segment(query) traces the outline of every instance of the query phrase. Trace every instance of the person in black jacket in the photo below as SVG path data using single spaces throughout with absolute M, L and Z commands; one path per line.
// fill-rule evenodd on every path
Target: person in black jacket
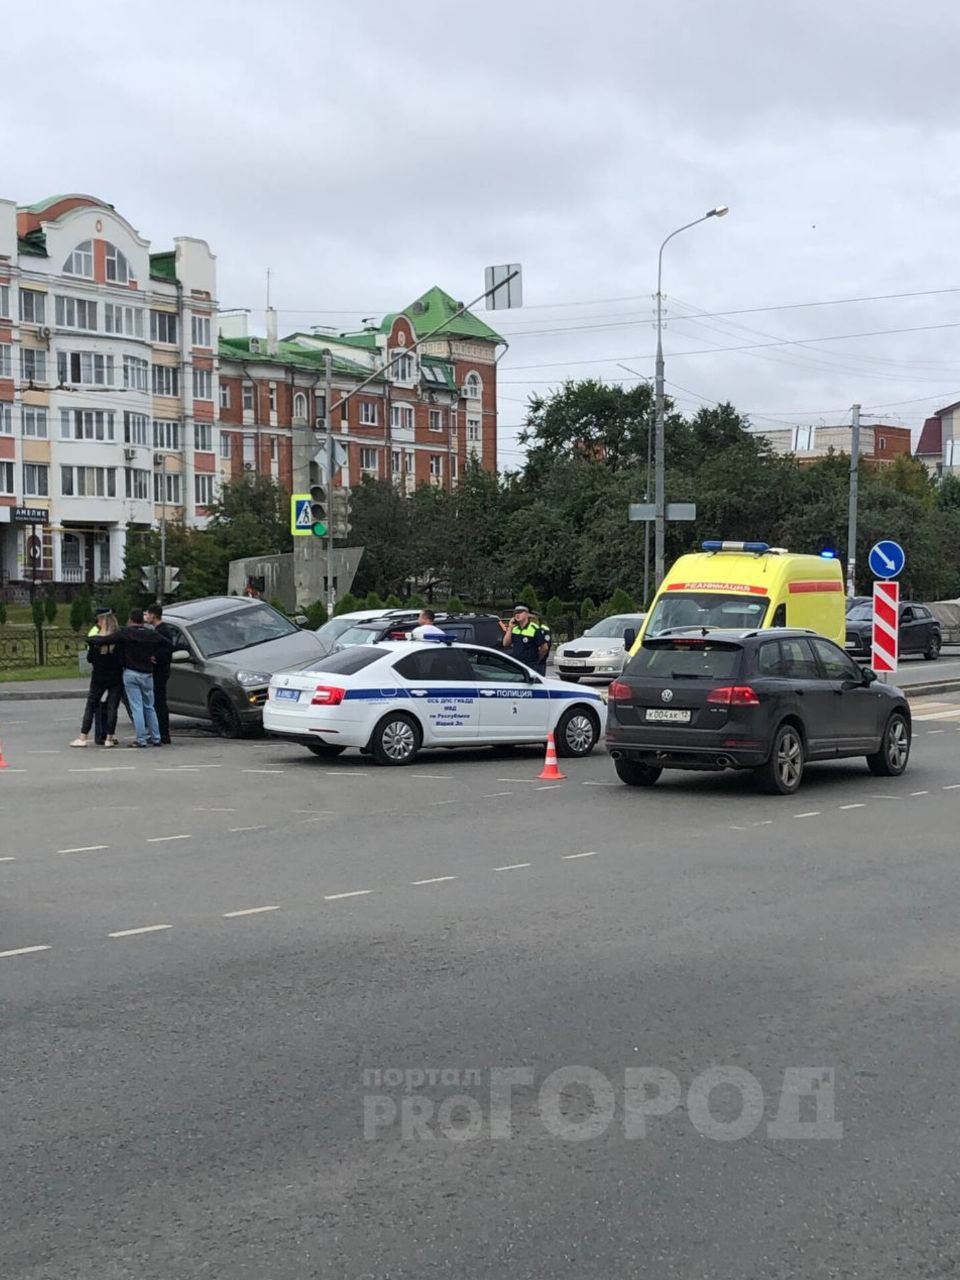
M 159 726 L 154 705 L 153 682 L 153 670 L 157 660 L 169 659 L 172 647 L 167 639 L 152 628 L 144 626 L 144 615 L 142 609 L 131 609 L 128 624 L 116 632 L 116 639 L 120 644 L 123 667 L 123 685 L 130 703 L 137 738 L 129 746 L 144 748 L 148 745 L 160 746 L 161 742 Z M 100 636 L 90 638 L 91 647 L 103 646 L 111 638 Z
M 171 667 L 170 654 L 157 657 L 153 670 L 154 702 L 159 727 L 161 744 L 170 745 L 169 713 L 166 692 Z M 145 621 L 170 643 L 172 650 L 177 633 L 162 621 L 163 611 L 161 603 L 154 603 L 145 610 Z
M 101 703 L 106 698 L 103 746 L 116 747 L 116 728 L 119 705 L 123 691 L 123 672 L 119 647 L 116 641 L 109 643 L 119 633 L 118 621 L 110 609 L 98 609 L 97 614 L 97 630 L 89 636 L 88 657 L 92 670 L 89 692 L 84 710 L 80 735 L 69 744 L 73 747 L 87 747 L 89 733 Z

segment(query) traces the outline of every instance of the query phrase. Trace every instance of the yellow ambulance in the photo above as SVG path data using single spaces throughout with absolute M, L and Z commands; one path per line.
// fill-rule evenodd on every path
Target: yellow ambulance
M 748 629 L 783 626 L 807 628 L 845 645 L 845 597 L 841 565 L 834 556 L 798 554 L 760 542 L 705 541 L 700 552 L 680 556 L 664 578 L 631 652 L 635 652 L 646 635 L 653 636 L 669 628 L 692 627 Z

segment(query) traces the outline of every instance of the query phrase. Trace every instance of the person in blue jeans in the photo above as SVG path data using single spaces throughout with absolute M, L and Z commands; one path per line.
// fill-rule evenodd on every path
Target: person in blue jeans
M 129 746 L 139 748 L 162 745 L 159 725 L 154 704 L 153 671 L 158 662 L 169 658 L 172 647 L 166 637 L 152 628 L 145 626 L 143 609 L 131 609 L 128 624 L 109 637 L 89 637 L 88 642 L 92 647 L 111 641 L 119 644 L 123 668 L 123 683 L 133 717 L 136 739 Z

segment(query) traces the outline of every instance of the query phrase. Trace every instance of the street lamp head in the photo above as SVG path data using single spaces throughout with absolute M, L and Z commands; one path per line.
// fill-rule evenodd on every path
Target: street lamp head
M 729 211 L 729 207 L 725 205 L 721 206 L 718 206 L 708 211 L 705 217 L 722 217 L 727 215 Z

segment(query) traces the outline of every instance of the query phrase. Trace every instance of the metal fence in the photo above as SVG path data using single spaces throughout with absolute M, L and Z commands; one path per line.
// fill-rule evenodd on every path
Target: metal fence
M 83 638 L 70 631 L 45 627 L 40 633 L 36 628 L 27 626 L 19 627 L 0 627 L 0 670 L 11 670 L 45 666 L 62 666 L 76 663 L 78 654 L 83 647 Z

